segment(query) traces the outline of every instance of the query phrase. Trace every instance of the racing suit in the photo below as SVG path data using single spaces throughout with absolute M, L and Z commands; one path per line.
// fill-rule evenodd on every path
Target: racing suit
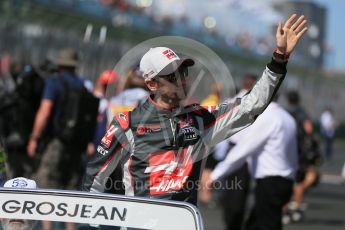
M 83 183 L 83 191 L 104 192 L 106 186 L 114 186 L 116 181 L 109 184 L 109 179 L 116 170 L 121 170 L 122 174 L 120 179 L 124 186 L 124 194 L 131 196 L 142 196 L 184 201 L 196 204 L 197 200 L 197 193 L 202 159 L 205 159 L 208 149 L 242 129 L 248 127 L 267 106 L 278 89 L 286 73 L 286 62 L 281 62 L 273 58 L 264 71 L 262 76 L 250 92 L 241 99 L 234 101 L 226 101 L 216 107 L 207 109 L 195 104 L 173 110 L 161 109 L 150 96 L 145 103 L 131 112 L 116 114 L 109 128 L 97 149 L 98 153 L 88 164 Z

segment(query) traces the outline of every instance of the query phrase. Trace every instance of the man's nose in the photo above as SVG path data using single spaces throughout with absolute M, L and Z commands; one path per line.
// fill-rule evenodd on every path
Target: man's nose
M 185 86 L 187 83 L 187 79 L 183 76 L 179 76 L 176 81 L 175 83 L 180 86 L 180 85 Z

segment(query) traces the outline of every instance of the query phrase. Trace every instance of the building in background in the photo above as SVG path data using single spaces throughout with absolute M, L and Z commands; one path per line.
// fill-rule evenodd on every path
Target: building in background
M 325 41 L 326 27 L 325 29 L 326 21 L 326 16 L 327 12 L 326 8 L 318 4 L 313 2 L 299 1 L 282 1 L 275 5 L 276 10 L 282 13 L 286 18 L 293 13 L 296 13 L 297 15 L 304 14 L 308 22 L 309 26 L 307 34 L 301 41 L 301 44 L 299 44 L 295 51 L 295 57 L 300 61 L 302 61 L 303 65 L 313 68 L 322 68 L 324 63 L 325 47 Z

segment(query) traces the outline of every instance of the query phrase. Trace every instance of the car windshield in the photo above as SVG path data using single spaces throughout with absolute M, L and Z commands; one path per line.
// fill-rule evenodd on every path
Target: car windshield
M 182 229 L 197 230 L 202 229 L 201 223 L 200 214 L 195 207 L 187 203 L 148 199 L 102 194 L 76 192 L 68 191 L 50 190 L 0 189 L 0 206 L 1 210 L 0 215 L 2 225 L 2 229 L 44 229 L 45 224 L 50 224 L 53 229 L 66 229 L 73 224 L 75 229 L 132 229 L 138 230 L 145 229 Z

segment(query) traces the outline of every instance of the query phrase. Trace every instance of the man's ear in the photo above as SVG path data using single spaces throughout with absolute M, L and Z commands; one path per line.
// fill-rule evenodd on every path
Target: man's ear
M 145 79 L 145 83 L 148 89 L 152 92 L 156 92 L 158 88 L 158 82 L 154 80 L 150 79 Z

